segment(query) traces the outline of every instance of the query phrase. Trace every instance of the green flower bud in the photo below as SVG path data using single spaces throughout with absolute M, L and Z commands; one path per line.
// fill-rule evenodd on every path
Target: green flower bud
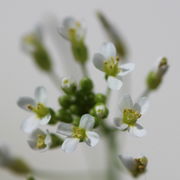
M 13 160 L 9 163 L 8 168 L 10 170 L 16 174 L 20 175 L 24 175 L 29 174 L 32 172 L 31 168 L 25 163 L 27 162 L 25 162 L 21 159 L 17 158 L 13 158 L 15 159 L 11 159 Z
M 73 55 L 76 61 L 82 64 L 84 64 L 88 59 L 88 50 L 86 46 L 82 40 L 80 41 L 78 41 L 72 42 L 71 46 Z
M 61 144 L 62 146 L 63 141 L 60 137 L 55 134 L 52 133 L 50 134 L 52 142 L 50 149 L 56 148 L 60 146 Z
M 72 115 L 69 111 L 64 109 L 60 109 L 57 113 L 57 115 L 56 115 L 59 120 L 63 122 L 70 123 L 72 123 L 72 119 L 73 121 L 72 116 Z
M 84 91 L 88 92 L 92 91 L 93 87 L 93 83 L 92 80 L 86 77 L 82 79 L 81 78 L 80 84 L 80 88 Z
M 157 69 L 154 70 L 150 72 L 149 73 L 146 80 L 147 84 L 149 90 L 156 90 L 161 84 L 164 76 L 167 71 L 169 66 L 167 62 L 167 58 L 164 57 L 160 59 Z
M 69 79 L 68 78 L 64 78 L 62 81 L 61 87 L 63 91 L 67 94 L 74 94 L 75 93 L 77 88 L 76 84 Z
M 94 109 L 95 115 L 99 118 L 106 118 L 107 117 L 109 112 L 107 108 L 104 104 L 100 103 L 96 105 L 95 105 Z
M 105 105 L 106 101 L 106 96 L 103 94 L 99 93 L 95 95 L 95 99 L 96 103 L 104 103 Z
M 59 97 L 59 103 L 63 108 L 67 108 L 75 101 L 75 97 L 73 96 L 68 95 L 64 95 L 64 96 Z
M 69 108 L 70 112 L 73 114 L 79 114 L 79 109 L 77 105 L 71 105 Z
M 36 32 L 31 34 L 30 34 L 24 37 L 23 40 L 23 47 L 26 52 L 30 55 L 31 55 L 34 61 L 38 68 L 42 70 L 47 72 L 51 72 L 52 70 L 52 63 L 49 55 L 43 43 L 41 38 L 40 38 Z

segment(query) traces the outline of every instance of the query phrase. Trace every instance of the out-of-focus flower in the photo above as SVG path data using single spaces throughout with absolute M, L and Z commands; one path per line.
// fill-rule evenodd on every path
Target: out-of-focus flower
M 66 137 L 62 145 L 62 150 L 66 152 L 73 152 L 76 148 L 79 142 L 84 142 L 91 147 L 93 147 L 98 143 L 99 139 L 99 135 L 95 132 L 91 131 L 93 128 L 95 124 L 95 120 L 94 117 L 88 114 L 86 114 L 81 117 L 79 126 L 74 126 L 70 124 L 64 123 L 60 123 L 58 127 L 57 132 L 58 133 L 65 136 Z
M 3 167 L 8 165 L 11 161 L 12 157 L 10 153 L 9 148 L 7 145 L 1 143 L 0 146 L 0 167 Z
M 131 174 L 134 177 L 138 177 L 140 175 L 145 173 L 147 168 L 148 160 L 145 156 L 138 158 L 134 158 L 130 156 L 119 155 L 119 157 L 120 159 L 123 164 Z
M 22 122 L 21 127 L 23 131 L 27 133 L 31 133 L 34 130 L 40 125 L 46 125 L 50 121 L 51 117 L 50 111 L 48 107 L 45 106 L 47 99 L 47 93 L 45 88 L 43 87 L 37 87 L 35 90 L 35 97 L 34 99 L 30 97 L 20 97 L 18 101 L 17 102 L 18 106 L 23 109 L 34 114 L 34 115 L 27 119 Z
M 31 134 L 28 140 L 28 143 L 31 148 L 35 150 L 43 151 L 43 152 L 48 150 L 52 144 L 51 136 L 49 132 L 47 132 L 49 131 L 45 132 L 38 128 L 39 129 L 34 130 Z
M 116 49 L 114 45 L 115 44 L 108 42 L 110 43 L 104 43 L 102 46 L 100 51 L 94 55 L 93 59 L 93 63 L 96 68 L 105 73 L 105 74 L 107 78 L 108 87 L 114 90 L 119 90 L 121 87 L 123 83 L 122 82 L 122 77 L 126 75 L 131 72 L 134 68 L 135 67 L 134 63 L 132 63 L 120 64 L 119 59 L 118 55 L 117 57 Z
M 66 93 L 68 94 L 72 94 L 76 91 L 77 87 L 75 82 L 74 82 L 69 78 L 65 77 L 62 79 L 61 86 L 62 90 Z
M 124 95 L 120 105 L 121 114 L 120 117 L 116 118 L 115 118 L 114 122 L 117 128 L 123 131 L 127 131 L 131 134 L 135 136 L 140 137 L 144 136 L 146 134 L 146 130 L 139 124 L 138 125 L 137 121 L 144 113 L 148 108 L 149 104 L 149 102 L 147 98 L 145 97 L 141 97 L 137 103 L 133 104 L 133 102 L 130 96 L 128 95 Z
M 83 40 L 86 32 L 86 28 L 84 27 L 83 23 L 80 22 L 75 19 L 76 18 L 70 17 L 66 17 L 63 22 L 62 26 L 59 28 L 59 32 L 64 38 L 69 40 L 73 42 L 75 41 L 79 41 Z

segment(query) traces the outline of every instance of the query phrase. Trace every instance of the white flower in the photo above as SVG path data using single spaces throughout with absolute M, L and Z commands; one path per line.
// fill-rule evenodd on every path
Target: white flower
M 138 158 L 134 158 L 130 156 L 119 155 L 119 157 L 121 161 L 123 164 L 132 175 L 132 176 L 137 177 L 142 174 L 146 172 L 146 171 L 148 160 L 145 156 Z
M 81 23 L 72 17 L 66 17 L 63 22 L 62 26 L 59 28 L 59 32 L 64 38 L 69 40 L 72 41 L 80 41 L 85 38 L 84 37 L 86 32 L 86 30 L 83 24 L 84 23 Z
M 30 97 L 20 97 L 18 101 L 17 102 L 18 106 L 25 110 L 30 112 L 34 114 L 34 115 L 23 121 L 21 125 L 22 130 L 27 133 L 31 133 L 34 130 L 40 125 L 46 125 L 50 121 L 51 117 L 50 113 L 49 108 L 45 106 L 45 105 L 47 98 L 47 93 L 45 88 L 43 87 L 37 87 L 35 90 L 35 97 L 34 99 Z
M 45 132 L 40 129 L 37 129 L 33 131 L 30 135 L 28 141 L 29 146 L 34 150 L 38 150 L 43 152 L 48 150 L 50 147 L 52 143 L 51 137 L 49 132 L 48 131 L 48 130 Z
M 135 136 L 140 137 L 144 136 L 146 134 L 146 130 L 139 124 L 138 125 L 137 121 L 144 113 L 148 108 L 149 104 L 148 99 L 145 97 L 141 97 L 137 103 L 133 104 L 133 102 L 130 96 L 125 94 L 120 105 L 121 114 L 120 117 L 116 118 L 115 118 L 114 122 L 117 128 L 123 131 L 127 131 L 126 130 L 131 134 Z
M 133 70 L 135 66 L 134 63 L 130 63 L 122 64 L 120 65 L 119 61 L 119 57 L 117 57 L 116 49 L 113 43 L 108 42 L 110 43 L 104 43 L 102 46 L 100 51 L 94 55 L 93 59 L 93 63 L 96 68 L 103 72 L 104 72 L 107 77 L 107 81 L 109 88 L 113 89 L 114 90 L 119 90 L 123 84 L 121 78 L 126 75 Z
M 95 121 L 94 117 L 88 114 L 86 114 L 82 116 L 80 122 L 79 127 L 74 126 L 70 124 L 64 123 L 60 123 L 56 132 L 66 137 L 61 147 L 63 151 L 68 152 L 73 152 L 76 148 L 79 142 L 84 142 L 91 147 L 93 147 L 98 143 L 99 139 L 99 135 L 95 132 L 91 131 L 91 129 L 93 129 L 95 122 Z
M 6 166 L 10 163 L 12 159 L 12 155 L 10 154 L 9 147 L 5 144 L 1 143 L 0 146 L 0 168 L 2 165 L 2 167 Z

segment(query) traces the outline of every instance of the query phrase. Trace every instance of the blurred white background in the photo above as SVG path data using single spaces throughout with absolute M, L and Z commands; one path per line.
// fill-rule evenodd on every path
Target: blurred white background
M 46 18 L 53 14 L 61 20 L 63 17 L 71 15 L 85 20 L 88 27 L 87 42 L 89 44 L 91 56 L 106 39 L 102 32 L 99 24 L 96 19 L 95 14 L 95 10 L 102 10 L 115 24 L 124 36 L 130 51 L 129 60 L 136 62 L 136 69 L 132 74 L 132 94 L 135 99 L 144 90 L 144 81 L 145 75 L 159 56 L 167 56 L 171 67 L 161 88 L 151 96 L 151 105 L 149 110 L 143 119 L 143 124 L 148 131 L 148 135 L 144 138 L 140 139 L 123 135 L 124 143 L 121 152 L 131 155 L 145 154 L 149 159 L 148 173 L 140 179 L 148 180 L 153 179 L 158 180 L 159 179 L 167 180 L 171 179 L 176 180 L 180 179 L 179 167 L 180 155 L 180 124 L 179 113 L 180 87 L 179 83 L 180 71 L 180 57 L 179 53 L 180 41 L 180 0 L 113 0 L 109 1 L 99 0 L 78 0 L 74 1 L 70 0 L 33 0 L 29 1 L 21 0 L 0 0 L 0 20 L 1 24 L 0 33 L 0 116 L 0 141 L 8 142 L 11 146 L 13 152 L 24 157 L 29 162 L 34 166 L 42 169 L 65 170 L 76 170 L 87 169 L 86 160 L 82 155 L 82 151 L 80 147 L 77 152 L 70 154 L 63 153 L 59 150 L 49 152 L 41 154 L 33 151 L 29 148 L 26 142 L 26 137 L 19 129 L 21 121 L 29 115 L 29 114 L 20 110 L 16 105 L 16 101 L 19 96 L 26 95 L 33 95 L 34 88 L 39 85 L 43 85 L 48 88 L 50 106 L 57 107 L 56 97 L 60 94 L 53 86 L 47 76 L 37 70 L 30 59 L 21 51 L 20 44 L 21 37 L 27 32 L 31 31 L 36 23 L 40 21 L 46 21 Z M 102 75 L 89 63 L 89 67 L 93 78 L 96 79 L 98 91 L 104 91 L 102 80 Z M 55 47 L 51 46 L 52 51 L 52 55 L 55 60 L 56 69 L 63 75 L 63 72 L 59 56 L 61 48 L 57 54 Z M 22 179 L 18 177 L 16 178 L 4 170 L 0 170 L 0 179 L 13 180 Z M 96 148 L 86 150 L 88 154 L 101 155 L 100 143 Z M 94 162 L 99 169 L 103 163 L 100 159 Z M 124 180 L 133 179 L 125 174 Z

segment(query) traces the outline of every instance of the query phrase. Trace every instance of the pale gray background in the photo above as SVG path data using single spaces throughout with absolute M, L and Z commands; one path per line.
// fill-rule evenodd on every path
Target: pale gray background
M 88 169 L 80 147 L 75 153 L 70 154 L 66 154 L 58 150 L 41 154 L 32 151 L 26 144 L 26 136 L 19 129 L 20 123 L 24 118 L 28 117 L 28 113 L 21 111 L 16 105 L 17 98 L 21 95 L 33 95 L 34 88 L 39 85 L 43 85 L 48 88 L 49 96 L 49 104 L 54 107 L 58 107 L 56 100 L 59 94 L 47 77 L 36 69 L 30 59 L 21 52 L 20 45 L 20 40 L 23 34 L 31 30 L 35 24 L 41 20 L 45 21 L 49 14 L 55 14 L 60 20 L 65 16 L 72 15 L 78 18 L 86 20 L 88 28 L 87 42 L 91 49 L 91 56 L 105 39 L 99 25 L 96 20 L 94 14 L 97 9 L 103 10 L 113 21 L 121 31 L 130 48 L 130 53 L 129 60 L 133 60 L 136 64 L 136 69 L 132 74 L 132 94 L 135 99 L 141 93 L 144 88 L 144 78 L 147 72 L 158 57 L 164 55 L 168 57 L 171 67 L 160 90 L 151 96 L 151 106 L 148 112 L 143 119 L 143 124 L 148 131 L 148 135 L 144 138 L 140 139 L 123 135 L 124 141 L 123 152 L 131 155 L 144 154 L 149 157 L 149 170 L 146 176 L 144 176 L 140 179 L 167 180 L 171 179 L 176 180 L 180 179 L 179 169 L 180 153 L 180 147 L 179 143 L 180 131 L 179 106 L 180 92 L 179 80 L 180 74 L 180 57 L 179 53 L 180 41 L 180 0 L 174 0 L 91 0 L 33 0 L 29 1 L 25 0 L 0 0 L 0 20 L 1 24 L 0 31 L 0 132 L 0 140 L 8 142 L 11 146 L 13 152 L 23 156 L 33 165 L 44 169 L 65 170 L 69 169 L 73 170 Z M 98 91 L 103 91 L 104 89 L 100 84 L 104 85 L 101 81 L 102 75 L 89 62 L 91 71 L 94 79 L 97 78 Z M 101 154 L 101 142 L 96 148 L 84 150 L 88 156 Z M 56 70 L 62 70 L 59 74 L 63 73 L 58 54 L 52 45 L 51 47 L 56 63 Z M 9 180 L 21 179 L 13 177 L 6 171 L 0 170 L 0 179 Z M 98 168 L 102 168 L 103 163 L 94 159 Z M 124 179 L 132 179 L 127 174 Z

